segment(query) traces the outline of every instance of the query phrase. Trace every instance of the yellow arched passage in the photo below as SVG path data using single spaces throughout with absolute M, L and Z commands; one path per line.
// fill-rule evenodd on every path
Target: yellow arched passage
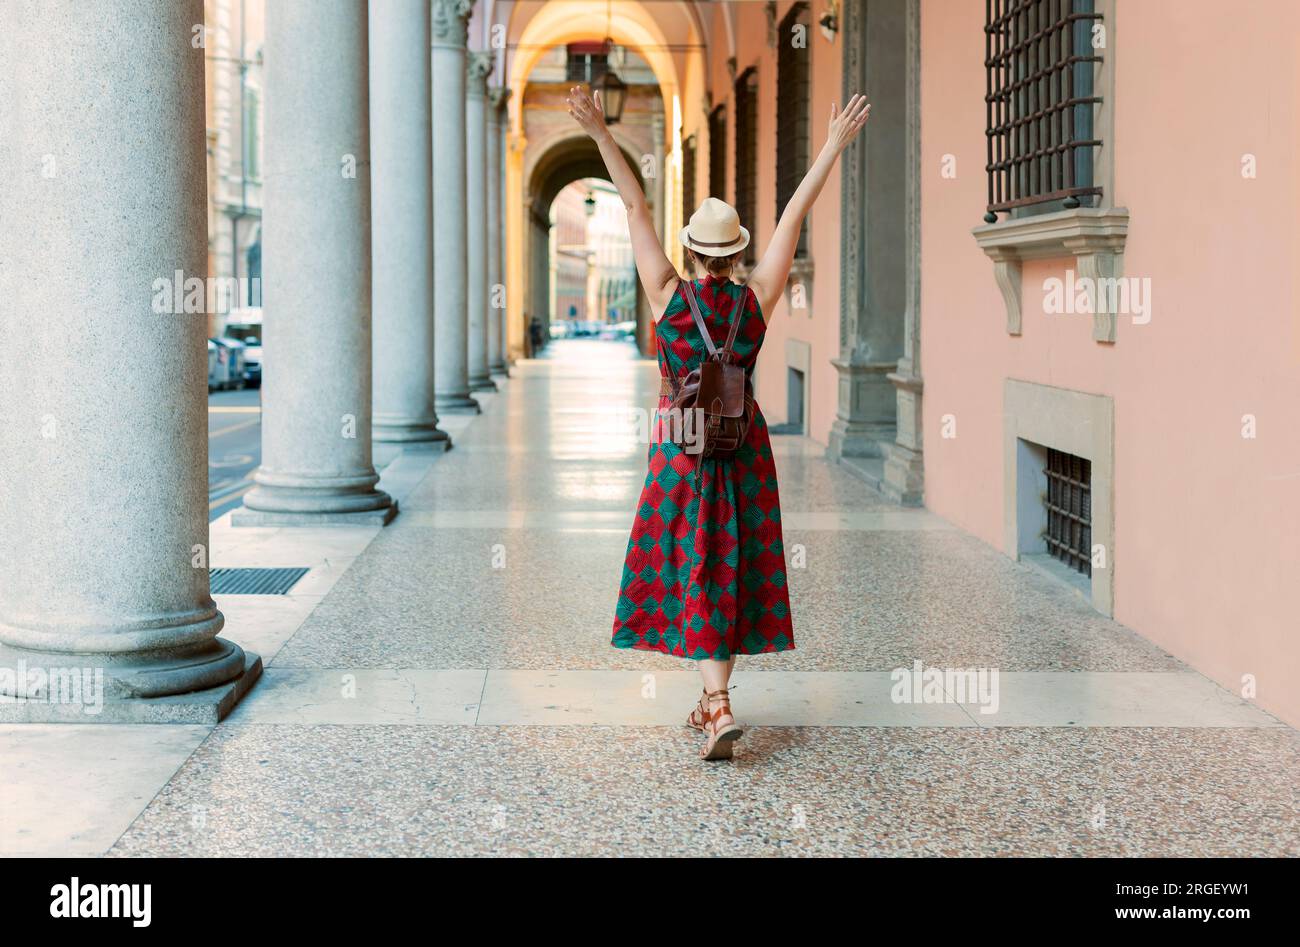
M 536 64 L 548 50 L 558 45 L 603 38 L 606 33 L 606 17 L 592 17 L 590 4 L 573 0 L 552 0 L 538 9 L 510 41 L 517 47 L 511 58 L 508 83 L 513 90 L 506 174 L 507 225 L 506 246 L 508 326 L 507 339 L 512 358 L 522 354 L 525 327 L 523 318 L 527 223 L 524 217 L 524 159 L 526 143 L 523 133 L 523 91 Z M 663 191 L 654 198 L 662 205 L 664 246 L 675 266 L 682 267 L 682 254 L 675 237 L 683 222 L 680 201 L 682 166 L 682 110 L 677 66 L 667 40 L 651 12 L 640 3 L 620 3 L 611 10 L 607 33 L 615 43 L 633 49 L 645 59 L 657 78 L 664 107 L 665 142 L 669 149 L 661 170 Z M 689 57 L 688 86 L 699 85 L 702 71 L 697 57 Z M 693 23 L 691 42 L 698 42 Z

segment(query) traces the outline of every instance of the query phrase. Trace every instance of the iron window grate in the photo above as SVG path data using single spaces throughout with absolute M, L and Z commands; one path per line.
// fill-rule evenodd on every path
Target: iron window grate
M 683 217 L 688 218 L 696 208 L 696 174 L 697 152 L 696 136 L 693 134 L 687 138 L 683 144 Z
M 603 42 L 570 43 L 566 48 L 566 82 L 577 82 L 596 83 L 600 81 L 608 70 L 608 57 L 606 48 Z
M 1047 493 L 1044 502 L 1047 514 L 1047 527 L 1044 537 L 1049 554 L 1084 575 L 1091 576 L 1091 462 L 1087 459 L 1049 448 L 1047 454 L 1047 465 L 1044 470 L 1047 480 Z
M 709 115 L 709 179 L 708 186 L 709 194 L 721 200 L 726 200 L 726 133 L 727 129 L 726 108 L 725 104 L 719 104 Z M 688 207 L 692 213 L 697 207 Z
M 1093 94 L 1093 67 L 1103 59 L 1092 47 L 1092 24 L 1102 16 L 1093 10 L 1093 0 L 986 0 L 986 122 L 988 190 L 986 222 L 996 222 L 997 212 L 1062 199 L 1065 207 L 1077 207 L 1081 196 L 1101 194 L 1100 187 L 1093 186 L 1092 149 L 1103 143 L 1093 136 L 1093 108 L 1102 100 Z
M 807 37 L 810 20 L 808 3 L 801 0 L 793 5 L 780 25 L 777 61 L 777 128 L 781 130 L 777 140 L 776 209 L 778 221 L 808 169 L 810 148 L 810 93 L 811 87 L 810 44 Z M 801 227 L 795 257 L 806 257 L 808 252 L 807 240 L 808 222 L 806 216 Z M 804 44 L 795 46 L 795 25 L 803 26 Z
M 211 594 L 284 595 L 310 570 L 305 567 L 287 568 L 214 568 L 210 570 Z
M 756 218 L 757 190 L 757 150 L 758 94 L 756 67 L 749 67 L 737 77 L 735 84 L 736 119 L 735 206 L 742 224 L 752 229 Z M 748 264 L 755 260 L 755 240 L 752 235 L 750 241 L 743 251 L 743 261 Z

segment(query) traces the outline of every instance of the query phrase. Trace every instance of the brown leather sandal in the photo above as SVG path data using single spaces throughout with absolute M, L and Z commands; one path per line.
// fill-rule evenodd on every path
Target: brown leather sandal
M 716 708 L 708 714 L 706 732 L 708 736 L 707 744 L 701 752 L 701 759 L 708 761 L 733 758 L 734 743 L 743 735 L 743 730 L 736 724 L 730 707 L 728 690 L 724 688 L 718 691 L 705 693 L 712 707 L 716 701 Z M 732 716 L 732 723 L 718 724 L 719 719 L 724 716 Z
M 708 697 L 707 689 L 702 689 L 702 696 L 696 706 L 689 715 L 686 722 L 688 726 L 701 732 L 705 732 L 708 719 L 708 711 L 707 707 Z M 740 685 L 732 685 L 729 689 L 733 689 Z
M 708 717 L 707 705 L 708 697 L 707 690 L 702 688 L 702 696 L 698 703 L 688 716 L 686 723 L 690 727 L 699 731 L 704 732 Z

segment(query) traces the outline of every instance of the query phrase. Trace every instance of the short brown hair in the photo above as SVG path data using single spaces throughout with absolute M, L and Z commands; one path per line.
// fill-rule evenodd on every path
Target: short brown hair
M 716 276 L 724 275 L 730 271 L 740 259 L 743 250 L 726 256 L 715 256 L 699 253 L 690 248 L 685 247 L 688 258 L 693 264 L 697 262 L 704 267 L 709 274 Z

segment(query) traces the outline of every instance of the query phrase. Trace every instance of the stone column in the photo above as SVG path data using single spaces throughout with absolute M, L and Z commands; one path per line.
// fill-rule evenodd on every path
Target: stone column
M 466 121 L 468 320 L 469 385 L 472 391 L 496 391 L 496 386 L 489 375 L 488 234 L 488 192 L 490 184 L 490 169 L 488 164 L 487 113 L 487 78 L 492 69 L 493 55 L 490 51 L 476 51 L 469 54 L 467 66 Z
M 550 324 L 557 315 L 552 308 L 552 289 L 551 270 L 553 263 L 550 244 L 550 224 L 545 212 L 534 207 L 531 223 L 533 234 L 533 247 L 532 260 L 534 272 L 531 284 L 533 292 L 532 315 L 536 317 L 540 325 L 542 346 L 548 341 Z M 539 350 L 534 350 L 533 355 L 537 355 Z
M 436 406 L 440 412 L 477 413 L 479 405 L 470 395 L 468 298 L 466 126 L 466 49 L 468 16 L 473 5 L 471 0 L 432 0 L 432 78 L 435 106 L 433 115 L 435 293 Z
M 509 166 L 520 170 L 519 193 L 513 196 L 508 187 L 503 186 L 503 215 L 507 220 L 514 219 L 518 225 L 516 250 L 518 255 L 517 269 L 502 270 L 508 281 L 517 273 L 519 284 L 512 297 L 518 300 L 517 311 L 507 312 L 505 321 L 506 329 L 504 340 L 505 354 L 508 365 L 529 356 L 527 344 L 527 326 L 531 301 L 531 238 L 530 215 L 531 197 L 527 192 L 524 157 L 527 149 L 527 140 L 525 135 L 506 129 L 504 157 Z M 513 214 L 506 207 L 512 199 L 517 201 Z M 507 241 L 511 231 L 507 228 L 505 232 Z
M 662 112 L 657 112 L 652 115 L 651 127 L 652 131 L 652 152 L 654 159 L 655 178 L 650 184 L 649 190 L 656 230 L 662 239 L 665 234 L 666 210 L 665 173 L 668 157 L 665 146 L 665 121 Z
M 189 41 L 205 17 L 202 0 L 141 0 L 106 11 L 77 0 L 24 0 L 0 5 L 0 164 L 6 171 L 0 196 L 0 294 L 5 338 L 0 377 L 0 694 L 32 699 L 0 703 L 0 721 L 216 723 L 260 673 L 260 659 L 218 636 L 224 622 L 210 595 L 208 567 L 206 319 L 213 300 L 201 292 L 207 273 L 204 53 Z M 164 702 L 135 699 L 185 694 Z
M 371 4 L 369 12 L 370 67 L 369 88 L 371 159 L 374 440 L 443 449 L 451 445 L 447 434 L 438 428 L 434 402 L 434 319 L 430 24 L 429 0 L 388 0 Z
M 895 372 L 903 347 L 907 260 L 900 234 L 905 228 L 905 199 L 899 183 L 905 175 L 904 17 L 905 0 L 883 0 L 870 6 L 847 4 L 844 9 L 844 96 L 867 88 L 881 103 L 873 114 L 870 129 L 842 155 L 841 224 L 841 355 L 833 363 L 839 374 L 839 405 L 830 436 L 830 454 L 840 458 L 872 458 L 871 464 L 854 465 L 879 487 L 886 447 L 896 440 L 897 394 L 887 375 Z
M 267 5 L 265 56 L 266 116 L 263 237 L 266 369 L 262 395 L 262 464 L 254 475 L 255 486 L 231 520 L 236 525 L 306 525 L 389 522 L 397 509 L 388 495 L 376 489 L 378 479 L 372 461 L 370 165 L 368 111 L 368 29 L 366 0 L 277 0 Z
M 920 311 L 920 19 L 919 0 L 905 0 L 904 133 L 904 152 L 905 168 L 903 177 L 905 286 L 904 333 L 902 352 L 896 371 L 886 376 L 895 387 L 897 398 L 897 426 L 895 443 L 886 447 L 882 492 L 899 503 L 919 504 L 924 500 L 923 455 Z
M 503 213 L 504 199 L 505 108 L 511 89 L 499 86 L 489 89 L 488 121 L 488 340 L 489 371 L 493 374 L 508 375 L 507 352 L 506 296 L 504 289 L 506 227 Z
M 525 193 L 519 218 L 520 222 L 521 287 L 520 292 L 520 341 L 517 358 L 528 358 L 532 355 L 529 337 L 529 325 L 533 308 L 534 252 L 534 233 L 532 223 L 531 196 Z

